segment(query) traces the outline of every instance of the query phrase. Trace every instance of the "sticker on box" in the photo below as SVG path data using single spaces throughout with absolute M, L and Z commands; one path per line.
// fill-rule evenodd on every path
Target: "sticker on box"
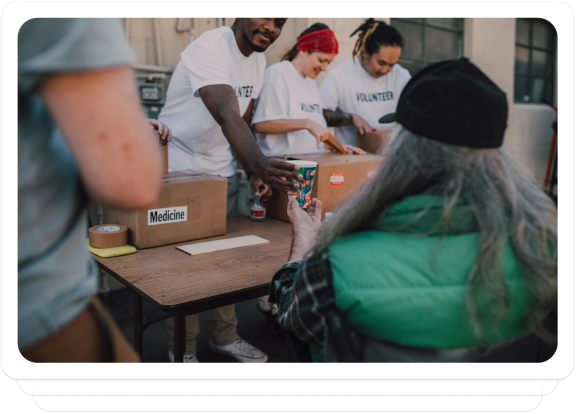
M 330 185 L 343 185 L 344 179 L 344 173 L 332 173 L 330 179 Z
M 187 206 L 179 206 L 177 207 L 171 207 L 158 209 L 148 210 L 148 225 L 155 225 L 173 223 L 187 221 Z
M 376 175 L 377 169 L 369 169 L 368 171 L 367 178 L 370 179 L 371 179 Z

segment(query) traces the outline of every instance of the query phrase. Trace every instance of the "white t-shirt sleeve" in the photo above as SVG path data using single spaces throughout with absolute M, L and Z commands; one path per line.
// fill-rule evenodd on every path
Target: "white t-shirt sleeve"
M 329 72 L 322 83 L 319 89 L 319 94 L 322 104 L 323 109 L 334 111 L 338 108 L 339 103 L 338 82 L 337 78 L 333 72 Z
M 199 89 L 206 86 L 213 85 L 228 85 L 232 86 L 233 60 L 226 42 L 222 35 L 214 39 L 207 39 L 203 42 L 201 38 L 196 42 L 192 43 L 182 54 L 182 62 L 190 80 L 194 97 L 199 97 Z
M 286 83 L 283 81 L 282 76 L 277 69 L 272 66 L 268 68 L 264 77 L 263 84 L 259 96 L 258 102 L 252 122 L 252 124 L 266 121 L 284 119 L 289 119 L 288 110 L 288 105 L 289 101 L 286 89 Z

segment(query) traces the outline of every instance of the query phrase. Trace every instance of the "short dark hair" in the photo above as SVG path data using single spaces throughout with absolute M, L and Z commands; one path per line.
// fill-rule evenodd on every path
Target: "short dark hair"
M 353 51 L 353 57 L 354 57 L 364 54 L 369 56 L 379 51 L 381 46 L 397 46 L 401 48 L 403 47 L 403 39 L 400 33 L 393 27 L 380 20 L 375 20 L 371 18 L 366 21 L 352 33 L 350 37 L 354 36 L 357 33 L 359 33 L 358 39 Z
M 316 23 L 311 26 L 302 32 L 298 37 L 298 39 L 307 34 L 318 31 L 322 30 L 329 29 L 329 27 L 322 23 Z M 299 51 L 297 49 L 297 43 L 282 57 L 281 61 L 287 60 L 291 61 L 297 56 Z

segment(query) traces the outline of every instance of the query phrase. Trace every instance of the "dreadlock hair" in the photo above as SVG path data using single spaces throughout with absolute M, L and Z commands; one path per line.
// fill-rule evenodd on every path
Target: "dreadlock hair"
M 397 46 L 401 48 L 403 47 L 403 39 L 400 33 L 393 27 L 380 20 L 375 20 L 371 18 L 366 21 L 352 33 L 350 38 L 359 32 L 358 39 L 353 50 L 353 58 L 358 56 L 365 55 L 369 56 L 379 51 L 381 46 Z
M 322 23 L 315 23 L 307 29 L 301 33 L 298 37 L 298 39 L 307 34 L 318 31 L 322 30 L 329 29 L 329 27 Z M 281 62 L 286 60 L 291 61 L 298 55 L 299 50 L 297 50 L 297 43 L 282 57 Z M 310 50 L 308 53 L 312 53 Z

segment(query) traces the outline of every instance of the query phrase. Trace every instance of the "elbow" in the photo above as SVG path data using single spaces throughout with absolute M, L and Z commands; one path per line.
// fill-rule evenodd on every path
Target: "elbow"
M 143 209 L 148 208 L 152 206 L 158 201 L 160 190 L 160 184 L 158 181 L 157 185 L 149 185 L 142 189 L 136 193 L 130 198 L 125 200 L 125 204 L 124 208 L 129 209 Z
M 110 186 L 105 192 L 100 194 L 100 197 L 94 197 L 100 200 L 102 204 L 126 210 L 143 209 L 151 207 L 157 202 L 160 191 L 160 181 L 157 176 L 150 180 L 137 179 L 134 177 L 127 177 L 121 182 L 117 182 L 115 186 Z
M 141 209 L 150 207 L 156 203 L 159 197 L 160 191 L 160 180 L 155 176 L 147 180 L 142 180 L 138 183 L 136 183 L 132 186 L 128 185 L 126 188 L 132 187 L 127 196 L 123 201 L 124 203 L 124 208 L 131 209 Z

